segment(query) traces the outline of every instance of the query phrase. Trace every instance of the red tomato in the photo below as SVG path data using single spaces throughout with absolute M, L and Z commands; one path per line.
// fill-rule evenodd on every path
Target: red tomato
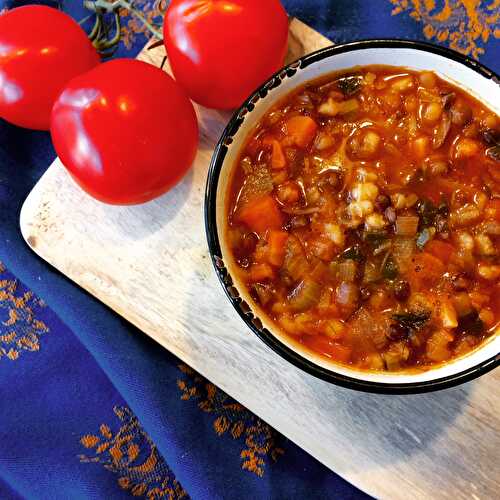
M 79 185 L 92 196 L 106 203 L 123 205 L 143 203 L 163 194 L 179 181 L 191 166 L 197 150 L 198 130 L 196 115 L 192 104 L 182 89 L 166 73 L 151 65 L 135 60 L 117 59 L 101 65 L 71 81 L 62 92 L 53 108 L 51 130 L 53 144 L 62 162 Z
M 286 55 L 288 34 L 288 20 L 286 12 L 279 0 L 172 0 L 166 13 L 164 27 L 164 40 L 169 59 L 175 78 L 185 89 L 193 100 L 207 107 L 221 109 L 230 109 L 240 106 L 255 89 L 282 66 Z
M 65 84 L 74 77 L 89 70 L 99 64 L 100 57 L 83 30 L 72 18 L 57 9 L 34 5 L 16 8 L 0 16 L 0 117 L 16 125 L 35 129 L 48 130 L 50 126 L 50 113 L 55 100 Z

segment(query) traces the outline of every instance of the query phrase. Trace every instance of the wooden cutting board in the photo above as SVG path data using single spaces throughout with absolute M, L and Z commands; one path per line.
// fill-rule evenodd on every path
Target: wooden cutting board
M 205 238 L 203 215 L 203 199 L 207 171 L 214 146 L 229 118 L 226 114 L 197 107 L 201 130 L 200 147 L 193 169 L 174 190 L 154 202 L 139 207 L 112 207 L 101 204 L 88 197 L 75 185 L 57 160 L 47 171 L 27 199 L 21 212 L 21 228 L 26 241 L 37 254 L 131 322 L 326 465 L 352 483 L 373 496 L 391 498 L 498 498 L 500 488 L 500 370 L 460 387 L 433 394 L 408 396 L 386 396 L 357 393 L 318 380 L 289 364 L 265 346 L 244 324 L 229 304 L 212 268 Z M 294 19 L 291 23 L 290 60 L 329 44 L 328 40 Z M 159 65 L 165 56 L 162 47 L 140 53 L 140 59 Z

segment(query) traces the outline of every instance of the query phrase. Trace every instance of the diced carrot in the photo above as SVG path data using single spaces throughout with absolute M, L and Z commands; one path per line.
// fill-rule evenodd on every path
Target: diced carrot
M 451 244 L 438 240 L 431 240 L 425 247 L 426 252 L 428 252 L 436 257 L 445 263 L 449 261 L 453 253 L 454 253 L 455 249 Z
M 252 199 L 242 208 L 237 216 L 237 220 L 238 220 L 246 224 L 249 228 L 258 233 L 263 233 L 269 229 L 280 229 L 283 223 L 283 216 L 279 208 L 277 203 L 271 195 L 265 195 L 260 197 Z
M 272 268 L 269 264 L 263 263 L 253 264 L 252 265 L 249 270 L 248 274 L 248 278 L 250 282 L 259 282 L 274 278 L 274 272 Z
M 272 157 L 271 161 L 271 165 L 273 169 L 281 169 L 286 167 L 286 159 L 282 148 L 280 143 L 276 139 L 273 143 Z
M 288 238 L 288 234 L 286 232 L 278 230 L 271 230 L 268 235 L 267 254 L 268 260 L 270 264 L 280 267 L 284 261 L 286 250 L 286 246 Z
M 487 202 L 484 211 L 486 219 L 495 220 L 499 222 L 500 222 L 500 199 L 495 199 Z
M 322 354 L 327 357 L 339 362 L 346 363 L 351 359 L 352 350 L 351 348 L 335 342 L 322 335 L 316 335 L 307 340 L 306 345 L 313 350 Z
M 426 252 L 422 252 L 414 256 L 409 271 L 409 280 L 413 290 L 420 290 L 434 286 L 441 278 L 445 270 L 445 266 L 440 259 Z
M 286 167 L 286 158 L 284 154 L 282 146 L 278 140 L 270 137 L 264 139 L 263 143 L 272 147 L 271 165 L 272 169 L 277 170 L 282 169 Z
M 311 117 L 305 116 L 295 116 L 287 120 L 285 127 L 286 129 L 286 133 L 298 147 L 304 148 L 308 146 L 313 140 L 315 138 L 318 127 L 315 121 Z

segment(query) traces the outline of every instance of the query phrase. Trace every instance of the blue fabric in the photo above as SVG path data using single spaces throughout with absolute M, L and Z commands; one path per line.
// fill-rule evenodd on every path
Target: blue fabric
M 160 347 L 32 254 L 23 242 L 18 227 L 19 210 L 25 197 L 55 157 L 48 134 L 18 129 L 0 120 L 0 259 L 8 269 L 0 269 L 0 498 L 118 498 L 133 495 L 154 498 L 365 498 L 364 494 L 330 471 Z M 439 40 L 478 57 L 493 69 L 499 71 L 499 43 L 493 33 L 500 30 L 498 12 L 488 12 L 489 1 L 484 1 L 467 14 L 464 9 L 465 1 L 451 0 L 452 16 L 438 15 L 445 1 L 436 1 L 433 11 L 413 0 L 367 0 L 309 1 L 285 0 L 286 9 L 337 42 L 377 36 Z M 117 54 L 133 57 L 146 41 L 138 23 L 129 18 L 124 19 L 124 40 Z M 87 16 L 80 2 L 61 2 L 63 8 L 79 20 Z M 0 9 L 33 2 L 0 0 Z M 137 0 L 135 4 L 147 10 L 153 6 L 153 0 Z

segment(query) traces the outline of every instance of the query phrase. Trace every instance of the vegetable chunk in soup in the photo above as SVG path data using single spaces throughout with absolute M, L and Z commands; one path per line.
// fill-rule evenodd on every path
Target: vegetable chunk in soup
M 279 328 L 307 348 L 337 362 L 368 370 L 389 370 L 426 369 L 468 353 L 490 337 L 500 333 L 500 118 L 464 91 L 444 81 L 431 72 L 416 72 L 394 67 L 370 66 L 316 81 L 291 94 L 266 114 L 243 148 L 231 181 L 227 239 L 242 280 L 258 305 Z

